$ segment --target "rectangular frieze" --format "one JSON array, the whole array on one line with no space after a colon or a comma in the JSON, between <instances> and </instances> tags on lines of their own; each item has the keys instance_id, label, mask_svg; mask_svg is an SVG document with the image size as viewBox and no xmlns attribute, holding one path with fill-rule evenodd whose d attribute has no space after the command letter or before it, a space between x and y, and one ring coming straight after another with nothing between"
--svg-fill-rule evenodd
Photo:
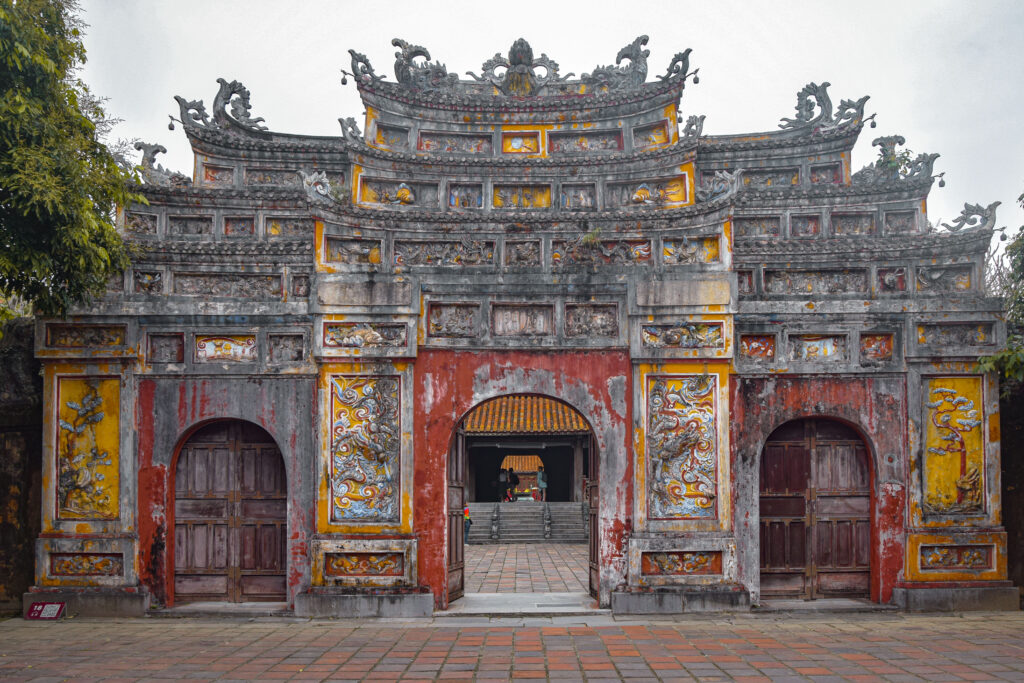
<instances>
[{"instance_id":1,"label":"rectangular frieze","mask_svg":"<svg viewBox=\"0 0 1024 683\"><path fill-rule=\"evenodd\" d=\"M479 318L480 304L459 304L431 303L428 310L427 327L427 333L429 337L440 338L473 338L479 336L480 327Z\"/></svg>"},{"instance_id":2,"label":"rectangular frieze","mask_svg":"<svg viewBox=\"0 0 1024 683\"><path fill-rule=\"evenodd\" d=\"M266 218L266 232L269 237L310 237L314 234L315 224L312 219L292 216L272 216Z\"/></svg>"},{"instance_id":3,"label":"rectangular frieze","mask_svg":"<svg viewBox=\"0 0 1024 683\"><path fill-rule=\"evenodd\" d=\"M204 335L199 334L195 335L194 356L195 362L254 362L259 358L257 343L255 335Z\"/></svg>"},{"instance_id":4,"label":"rectangular frieze","mask_svg":"<svg viewBox=\"0 0 1024 683\"><path fill-rule=\"evenodd\" d=\"M126 327L122 325L88 325L66 324L47 324L46 329L46 342L49 347L57 348L123 347L126 343Z\"/></svg>"},{"instance_id":5,"label":"rectangular frieze","mask_svg":"<svg viewBox=\"0 0 1024 683\"><path fill-rule=\"evenodd\" d=\"M137 235L155 236L157 232L157 222L158 218L156 214L135 212L127 212L125 216L125 224L127 231Z\"/></svg>"},{"instance_id":6,"label":"rectangular frieze","mask_svg":"<svg viewBox=\"0 0 1024 683\"><path fill-rule=\"evenodd\" d=\"M453 183L448 186L447 206L452 209L479 209L483 207L483 185L476 183Z\"/></svg>"},{"instance_id":7,"label":"rectangular frieze","mask_svg":"<svg viewBox=\"0 0 1024 683\"><path fill-rule=\"evenodd\" d=\"M723 324L719 322L706 323L702 322L681 322L676 324L649 324L641 326L641 335L643 346L650 348L709 349L725 349L725 338L723 332Z\"/></svg>"},{"instance_id":8,"label":"rectangular frieze","mask_svg":"<svg viewBox=\"0 0 1024 683\"><path fill-rule=\"evenodd\" d=\"M791 237L815 237L821 234L821 219L819 215L795 215L791 217Z\"/></svg>"},{"instance_id":9,"label":"rectangular frieze","mask_svg":"<svg viewBox=\"0 0 1024 683\"><path fill-rule=\"evenodd\" d=\"M790 186L798 184L799 180L799 169L795 168L786 169L744 170L742 177L742 181L743 185L758 188L765 188L783 186Z\"/></svg>"},{"instance_id":10,"label":"rectangular frieze","mask_svg":"<svg viewBox=\"0 0 1024 683\"><path fill-rule=\"evenodd\" d=\"M781 235L781 219L778 215L768 217L738 217L734 218L734 223L737 237L776 237Z\"/></svg>"},{"instance_id":11,"label":"rectangular frieze","mask_svg":"<svg viewBox=\"0 0 1024 683\"><path fill-rule=\"evenodd\" d=\"M488 135L461 134L441 132L424 132L420 133L417 147L419 151L469 155L491 155L493 151L492 137Z\"/></svg>"},{"instance_id":12,"label":"rectangular frieze","mask_svg":"<svg viewBox=\"0 0 1024 683\"><path fill-rule=\"evenodd\" d=\"M310 277L308 275L294 274L291 277L291 287L290 291L292 296L296 298L309 298L311 287Z\"/></svg>"},{"instance_id":13,"label":"rectangular frieze","mask_svg":"<svg viewBox=\"0 0 1024 683\"><path fill-rule=\"evenodd\" d=\"M268 355L271 362L278 363L299 362L305 359L305 343L303 334L268 334Z\"/></svg>"},{"instance_id":14,"label":"rectangular frieze","mask_svg":"<svg viewBox=\"0 0 1024 683\"><path fill-rule=\"evenodd\" d=\"M549 145L549 152L553 155L570 155L597 154L620 150L623 148L621 131L571 131L573 132L550 133L548 137Z\"/></svg>"},{"instance_id":15,"label":"rectangular frieze","mask_svg":"<svg viewBox=\"0 0 1024 683\"><path fill-rule=\"evenodd\" d=\"M409 129L401 127L386 125L377 123L376 126L376 134L374 138L375 146L384 149L399 151L403 151L409 149Z\"/></svg>"},{"instance_id":16,"label":"rectangular frieze","mask_svg":"<svg viewBox=\"0 0 1024 683\"><path fill-rule=\"evenodd\" d=\"M969 323L921 324L917 326L918 338L918 343L923 346L942 347L990 346L995 343L992 323Z\"/></svg>"},{"instance_id":17,"label":"rectangular frieze","mask_svg":"<svg viewBox=\"0 0 1024 683\"><path fill-rule=\"evenodd\" d=\"M224 222L224 232L227 237L252 237L255 233L255 218L251 217L225 217Z\"/></svg>"},{"instance_id":18,"label":"rectangular frieze","mask_svg":"<svg viewBox=\"0 0 1024 683\"><path fill-rule=\"evenodd\" d=\"M538 131L521 132L518 131L514 132L507 132L502 134L502 152L505 154L539 154L541 150L540 135Z\"/></svg>"},{"instance_id":19,"label":"rectangular frieze","mask_svg":"<svg viewBox=\"0 0 1024 683\"><path fill-rule=\"evenodd\" d=\"M624 183L609 184L606 189L608 208L644 206L655 207L666 207L683 205L689 203L688 177L685 173L672 178L654 179Z\"/></svg>"},{"instance_id":20,"label":"rectangular frieze","mask_svg":"<svg viewBox=\"0 0 1024 683\"><path fill-rule=\"evenodd\" d=\"M902 267L892 267L890 268L879 268L877 271L877 287L879 293L895 293L907 291L907 269Z\"/></svg>"},{"instance_id":21,"label":"rectangular frieze","mask_svg":"<svg viewBox=\"0 0 1024 683\"><path fill-rule=\"evenodd\" d=\"M667 265L680 265L704 263L716 263L721 261L719 237L699 237L689 238L683 237L672 239L664 238L662 253L662 260Z\"/></svg>"},{"instance_id":22,"label":"rectangular frieze","mask_svg":"<svg viewBox=\"0 0 1024 683\"><path fill-rule=\"evenodd\" d=\"M591 338L608 338L617 337L619 328L617 304L567 304L565 306L565 337L574 338L584 337Z\"/></svg>"},{"instance_id":23,"label":"rectangular frieze","mask_svg":"<svg viewBox=\"0 0 1024 683\"><path fill-rule=\"evenodd\" d=\"M330 552L325 554L324 561L324 573L327 578L344 577L400 577L405 575L405 554L400 552Z\"/></svg>"},{"instance_id":24,"label":"rectangular frieze","mask_svg":"<svg viewBox=\"0 0 1024 683\"><path fill-rule=\"evenodd\" d=\"M253 167L247 167L245 170L245 184L248 186L298 186L301 182L300 177L296 170L292 169Z\"/></svg>"},{"instance_id":25,"label":"rectangular frieze","mask_svg":"<svg viewBox=\"0 0 1024 683\"><path fill-rule=\"evenodd\" d=\"M491 318L492 334L497 337L514 336L546 336L554 334L554 305L493 304L491 308Z\"/></svg>"},{"instance_id":26,"label":"rectangular frieze","mask_svg":"<svg viewBox=\"0 0 1024 683\"><path fill-rule=\"evenodd\" d=\"M879 334L862 334L860 337L860 359L862 364L867 365L877 364L889 362L893 359L894 347L894 335L890 333L883 333Z\"/></svg>"},{"instance_id":27,"label":"rectangular frieze","mask_svg":"<svg viewBox=\"0 0 1024 683\"><path fill-rule=\"evenodd\" d=\"M115 377L74 377L64 376L57 379L56 472L56 492L57 518L65 520L111 520L119 517L120 421L120 380Z\"/></svg>"},{"instance_id":28,"label":"rectangular frieze","mask_svg":"<svg viewBox=\"0 0 1024 683\"><path fill-rule=\"evenodd\" d=\"M328 236L325 240L325 262L352 265L372 265L381 264L381 240L365 239L350 239Z\"/></svg>"},{"instance_id":29,"label":"rectangular frieze","mask_svg":"<svg viewBox=\"0 0 1024 683\"><path fill-rule=\"evenodd\" d=\"M838 163L831 164L811 166L810 171L810 182L813 184L840 184L842 181L842 165Z\"/></svg>"},{"instance_id":30,"label":"rectangular frieze","mask_svg":"<svg viewBox=\"0 0 1024 683\"><path fill-rule=\"evenodd\" d=\"M994 545L920 545L920 568L922 572L935 571L962 570L989 570L994 568Z\"/></svg>"},{"instance_id":31,"label":"rectangular frieze","mask_svg":"<svg viewBox=\"0 0 1024 683\"><path fill-rule=\"evenodd\" d=\"M393 261L395 266L482 266L494 264L494 242L478 240L436 241L401 240L395 239L394 244L394 252Z\"/></svg>"},{"instance_id":32,"label":"rectangular frieze","mask_svg":"<svg viewBox=\"0 0 1024 683\"><path fill-rule=\"evenodd\" d=\"M541 244L539 240L516 240L504 242L504 265L509 266L538 266L541 262Z\"/></svg>"},{"instance_id":33,"label":"rectangular frieze","mask_svg":"<svg viewBox=\"0 0 1024 683\"><path fill-rule=\"evenodd\" d=\"M790 360L801 362L805 361L816 362L820 361L829 362L840 362L846 360L847 354L847 339L845 335L824 335L803 334L789 336L790 352Z\"/></svg>"},{"instance_id":34,"label":"rectangular frieze","mask_svg":"<svg viewBox=\"0 0 1024 683\"><path fill-rule=\"evenodd\" d=\"M755 290L754 285L754 276L753 271L747 270L736 270L738 293L744 295L753 294Z\"/></svg>"},{"instance_id":35,"label":"rectangular frieze","mask_svg":"<svg viewBox=\"0 0 1024 683\"><path fill-rule=\"evenodd\" d=\"M918 267L916 271L916 288L918 292L932 293L963 292L971 289L972 275L972 269L971 265L952 267Z\"/></svg>"},{"instance_id":36,"label":"rectangular frieze","mask_svg":"<svg viewBox=\"0 0 1024 683\"><path fill-rule=\"evenodd\" d=\"M943 515L977 515L983 513L985 497L982 378L976 376L931 377L924 381L925 440L923 457L924 485L922 508L926 514Z\"/></svg>"},{"instance_id":37,"label":"rectangular frieze","mask_svg":"<svg viewBox=\"0 0 1024 683\"><path fill-rule=\"evenodd\" d=\"M917 232L916 211L898 211L896 212L886 212L884 218L885 229L888 234L904 234Z\"/></svg>"},{"instance_id":38,"label":"rectangular frieze","mask_svg":"<svg viewBox=\"0 0 1024 683\"><path fill-rule=\"evenodd\" d=\"M328 348L397 348L404 347L407 342L407 326L401 323L353 322L325 322L323 328L323 347Z\"/></svg>"},{"instance_id":39,"label":"rectangular frieze","mask_svg":"<svg viewBox=\"0 0 1024 683\"><path fill-rule=\"evenodd\" d=\"M868 292L868 284L867 271L860 269L851 269L847 270L819 270L815 271L787 270L764 270L765 293L775 295L840 294Z\"/></svg>"},{"instance_id":40,"label":"rectangular frieze","mask_svg":"<svg viewBox=\"0 0 1024 683\"><path fill-rule=\"evenodd\" d=\"M168 235L175 236L204 235L209 235L213 233L213 216L208 216L196 215L192 216L180 215L168 216Z\"/></svg>"},{"instance_id":41,"label":"rectangular frieze","mask_svg":"<svg viewBox=\"0 0 1024 683\"><path fill-rule=\"evenodd\" d=\"M413 183L396 180L372 179L364 176L360 180L361 189L359 196L360 203L369 205L400 206L413 206L423 208L438 208L438 190L436 185L424 183Z\"/></svg>"},{"instance_id":42,"label":"rectangular frieze","mask_svg":"<svg viewBox=\"0 0 1024 683\"><path fill-rule=\"evenodd\" d=\"M494 209L542 209L551 207L551 185L499 185L493 186L492 205Z\"/></svg>"},{"instance_id":43,"label":"rectangular frieze","mask_svg":"<svg viewBox=\"0 0 1024 683\"><path fill-rule=\"evenodd\" d=\"M670 142L668 124L664 119L653 124L635 127L633 130L633 146L635 150L644 150L664 146Z\"/></svg>"},{"instance_id":44,"label":"rectangular frieze","mask_svg":"<svg viewBox=\"0 0 1024 683\"><path fill-rule=\"evenodd\" d=\"M138 269L132 269L132 291L136 293L147 294L160 294L164 292L164 278L162 270Z\"/></svg>"},{"instance_id":45,"label":"rectangular frieze","mask_svg":"<svg viewBox=\"0 0 1024 683\"><path fill-rule=\"evenodd\" d=\"M212 165L204 165L202 176L203 184L208 186L223 187L227 187L234 184L234 171L233 167L218 166Z\"/></svg>"},{"instance_id":46,"label":"rectangular frieze","mask_svg":"<svg viewBox=\"0 0 1024 683\"><path fill-rule=\"evenodd\" d=\"M651 262L652 252L651 242L647 240L609 240L591 239L589 233L571 241L557 240L552 241L552 265L557 268L578 265L598 266L603 265L643 265Z\"/></svg>"},{"instance_id":47,"label":"rectangular frieze","mask_svg":"<svg viewBox=\"0 0 1024 683\"><path fill-rule=\"evenodd\" d=\"M51 553L50 558L50 576L124 576L124 559L122 554L118 553Z\"/></svg>"},{"instance_id":48,"label":"rectangular frieze","mask_svg":"<svg viewBox=\"0 0 1024 683\"><path fill-rule=\"evenodd\" d=\"M667 375L647 377L646 398L647 427L646 443L648 519L655 520L716 519L718 457L717 410L717 375Z\"/></svg>"},{"instance_id":49,"label":"rectangular frieze","mask_svg":"<svg viewBox=\"0 0 1024 683\"><path fill-rule=\"evenodd\" d=\"M875 218L874 214L865 213L861 214L843 214L833 213L831 217L833 235L852 235L856 236L867 235L872 235L876 233Z\"/></svg>"},{"instance_id":50,"label":"rectangular frieze","mask_svg":"<svg viewBox=\"0 0 1024 683\"><path fill-rule=\"evenodd\" d=\"M582 211L596 209L598 208L596 187L592 184L563 184L560 188L560 194L559 203L562 208L568 210L578 210Z\"/></svg>"},{"instance_id":51,"label":"rectangular frieze","mask_svg":"<svg viewBox=\"0 0 1024 683\"><path fill-rule=\"evenodd\" d=\"M400 416L400 376L335 375L330 377L331 427L330 462L327 471L331 521L335 523L354 522L375 522L386 523L399 521L401 433Z\"/></svg>"},{"instance_id":52,"label":"rectangular frieze","mask_svg":"<svg viewBox=\"0 0 1024 683\"><path fill-rule=\"evenodd\" d=\"M165 334L149 334L148 339L149 350L148 357L150 363L184 363L184 335L180 333L167 333Z\"/></svg>"},{"instance_id":53,"label":"rectangular frieze","mask_svg":"<svg viewBox=\"0 0 1024 683\"><path fill-rule=\"evenodd\" d=\"M176 273L174 277L174 293L179 295L229 297L255 299L279 299L282 295L282 275L210 273Z\"/></svg>"},{"instance_id":54,"label":"rectangular frieze","mask_svg":"<svg viewBox=\"0 0 1024 683\"><path fill-rule=\"evenodd\" d=\"M774 361L776 354L776 337L773 335L740 335L739 352L740 356L754 361L769 362Z\"/></svg>"},{"instance_id":55,"label":"rectangular frieze","mask_svg":"<svg viewBox=\"0 0 1024 683\"><path fill-rule=\"evenodd\" d=\"M722 575L722 551L655 551L641 553L641 574L649 576Z\"/></svg>"}]
</instances>

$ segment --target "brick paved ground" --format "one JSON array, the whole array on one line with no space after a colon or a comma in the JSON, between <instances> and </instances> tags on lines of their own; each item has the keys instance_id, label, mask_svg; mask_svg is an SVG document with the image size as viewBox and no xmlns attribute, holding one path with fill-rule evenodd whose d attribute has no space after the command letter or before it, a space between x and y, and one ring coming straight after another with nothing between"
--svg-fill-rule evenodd
<instances>
[{"instance_id":1,"label":"brick paved ground","mask_svg":"<svg viewBox=\"0 0 1024 683\"><path fill-rule=\"evenodd\" d=\"M1014 613L929 616L877 613L821 616L749 615L678 620L615 622L611 617L536 619L517 626L495 622L454 625L448 620L357 622L280 620L74 620L58 623L25 622L17 619L0 623L0 679L29 681L198 679L253 680L577 680L880 680L895 681L1024 680L1024 615Z\"/></svg>"},{"instance_id":2,"label":"brick paved ground","mask_svg":"<svg viewBox=\"0 0 1024 683\"><path fill-rule=\"evenodd\" d=\"M466 592L502 593L507 592L586 592L588 584L588 560L586 544L534 543L528 544L465 545Z\"/></svg>"}]
</instances>

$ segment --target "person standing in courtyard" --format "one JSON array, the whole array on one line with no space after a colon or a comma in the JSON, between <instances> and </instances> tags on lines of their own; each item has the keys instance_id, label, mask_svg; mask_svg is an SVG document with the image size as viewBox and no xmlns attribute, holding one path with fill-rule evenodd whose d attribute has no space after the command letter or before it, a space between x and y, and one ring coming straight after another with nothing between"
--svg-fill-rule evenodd
<instances>
[{"instance_id":1,"label":"person standing in courtyard","mask_svg":"<svg viewBox=\"0 0 1024 683\"><path fill-rule=\"evenodd\" d=\"M472 523L469 506L467 504L464 508L464 544L468 544L468 539Z\"/></svg>"},{"instance_id":2,"label":"person standing in courtyard","mask_svg":"<svg viewBox=\"0 0 1024 683\"><path fill-rule=\"evenodd\" d=\"M547 500L547 477L543 466L539 466L537 473L537 484L539 491L539 498L542 502Z\"/></svg>"}]
</instances>

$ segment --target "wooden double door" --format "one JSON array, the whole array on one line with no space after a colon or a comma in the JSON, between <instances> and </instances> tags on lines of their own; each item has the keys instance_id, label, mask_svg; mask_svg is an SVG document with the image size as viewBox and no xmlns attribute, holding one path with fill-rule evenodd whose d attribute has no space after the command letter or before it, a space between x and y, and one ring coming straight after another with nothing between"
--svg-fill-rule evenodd
<instances>
[{"instance_id":1,"label":"wooden double door","mask_svg":"<svg viewBox=\"0 0 1024 683\"><path fill-rule=\"evenodd\" d=\"M287 479L281 454L270 434L255 425L238 420L213 423L194 434L182 448L175 472L174 537L174 593L176 602L211 601L282 601L286 599Z\"/></svg>"},{"instance_id":2,"label":"wooden double door","mask_svg":"<svg viewBox=\"0 0 1024 683\"><path fill-rule=\"evenodd\" d=\"M865 446L857 433L842 423L821 419L809 419L786 423L769 437L762 454L760 474L760 555L761 593L766 596L786 596L810 599L826 597L868 597L870 592L870 509L871 505L869 461Z\"/></svg>"}]
</instances>

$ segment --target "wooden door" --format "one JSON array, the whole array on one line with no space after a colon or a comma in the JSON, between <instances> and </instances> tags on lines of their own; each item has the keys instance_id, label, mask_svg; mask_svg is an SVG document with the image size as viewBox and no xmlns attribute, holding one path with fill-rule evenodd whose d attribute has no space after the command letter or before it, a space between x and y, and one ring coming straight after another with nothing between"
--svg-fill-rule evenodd
<instances>
[{"instance_id":1,"label":"wooden door","mask_svg":"<svg viewBox=\"0 0 1024 683\"><path fill-rule=\"evenodd\" d=\"M588 553L589 571L589 586L590 594L595 597L599 597L600 577L599 490L599 462L596 441L591 433L589 439L587 453L588 462L587 477L587 491L589 531L589 549Z\"/></svg>"},{"instance_id":2,"label":"wooden door","mask_svg":"<svg viewBox=\"0 0 1024 683\"><path fill-rule=\"evenodd\" d=\"M787 423L771 435L762 454L760 484L760 518L761 590L763 595L802 597L808 599L837 596L867 597L870 587L870 478L867 453L863 443L854 431L838 422L816 419Z\"/></svg>"},{"instance_id":3,"label":"wooden door","mask_svg":"<svg viewBox=\"0 0 1024 683\"><path fill-rule=\"evenodd\" d=\"M464 517L466 460L465 437L464 433L460 428L449 451L447 467L447 568L448 598L449 602L463 596L465 581Z\"/></svg>"},{"instance_id":4,"label":"wooden door","mask_svg":"<svg viewBox=\"0 0 1024 683\"><path fill-rule=\"evenodd\" d=\"M285 469L279 450L270 435L255 425L233 421L215 423L197 432L181 449L175 474L174 592L177 602L208 601L282 601L286 599L286 576L287 498Z\"/></svg>"}]
</instances>

